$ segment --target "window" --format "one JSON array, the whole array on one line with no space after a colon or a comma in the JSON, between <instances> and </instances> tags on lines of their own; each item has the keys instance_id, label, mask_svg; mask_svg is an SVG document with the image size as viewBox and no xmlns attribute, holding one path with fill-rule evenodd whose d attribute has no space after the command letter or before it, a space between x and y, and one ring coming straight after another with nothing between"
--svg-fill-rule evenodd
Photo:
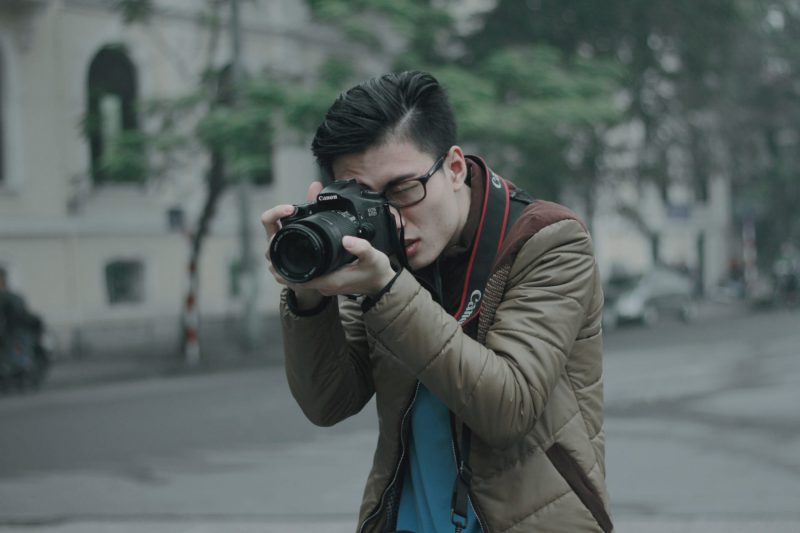
<instances>
[{"instance_id":1,"label":"window","mask_svg":"<svg viewBox=\"0 0 800 533\"><path fill-rule=\"evenodd\" d=\"M142 154L141 137L136 134L138 129L136 110L137 89L136 69L121 45L110 45L102 48L93 58L89 67L87 85L87 109L84 128L89 141L91 164L91 173L95 183L110 182L138 182L144 178L145 171Z\"/></svg>"},{"instance_id":2,"label":"window","mask_svg":"<svg viewBox=\"0 0 800 533\"><path fill-rule=\"evenodd\" d=\"M170 231L179 232L183 232L185 229L185 213L182 207L178 205L170 207L167 211L167 226Z\"/></svg>"},{"instance_id":3,"label":"window","mask_svg":"<svg viewBox=\"0 0 800 533\"><path fill-rule=\"evenodd\" d=\"M140 303L144 302L144 266L142 262L138 260L115 260L108 263L105 268L105 273L108 301L112 305L131 303Z\"/></svg>"}]
</instances>

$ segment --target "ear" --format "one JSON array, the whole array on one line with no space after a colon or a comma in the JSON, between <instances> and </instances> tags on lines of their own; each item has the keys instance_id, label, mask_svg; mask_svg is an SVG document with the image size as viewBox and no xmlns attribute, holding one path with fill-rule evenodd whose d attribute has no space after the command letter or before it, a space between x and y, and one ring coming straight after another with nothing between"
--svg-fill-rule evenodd
<instances>
[{"instance_id":1,"label":"ear","mask_svg":"<svg viewBox=\"0 0 800 533\"><path fill-rule=\"evenodd\" d=\"M448 175L453 185L453 190L460 190L464 185L468 174L467 165L463 151L458 145L454 145L449 149L445 162L445 168L449 171Z\"/></svg>"}]
</instances>

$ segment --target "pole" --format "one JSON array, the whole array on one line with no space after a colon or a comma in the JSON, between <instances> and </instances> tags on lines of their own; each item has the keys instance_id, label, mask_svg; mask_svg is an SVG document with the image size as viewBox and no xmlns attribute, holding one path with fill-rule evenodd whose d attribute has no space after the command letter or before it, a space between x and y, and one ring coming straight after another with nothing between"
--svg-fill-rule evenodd
<instances>
[{"instance_id":1,"label":"pole","mask_svg":"<svg viewBox=\"0 0 800 533\"><path fill-rule=\"evenodd\" d=\"M244 172L235 173L238 188L240 249L241 256L240 287L242 298L242 326L240 339L245 350L251 350L255 346L258 326L255 306L257 301L258 291L258 281L255 273L253 255L250 198L250 183L249 176ZM230 28L232 55L231 64L231 105L235 109L239 106L242 71L241 63L242 51L239 0L230 0ZM234 157L229 157L229 165L234 166Z\"/></svg>"}]
</instances>

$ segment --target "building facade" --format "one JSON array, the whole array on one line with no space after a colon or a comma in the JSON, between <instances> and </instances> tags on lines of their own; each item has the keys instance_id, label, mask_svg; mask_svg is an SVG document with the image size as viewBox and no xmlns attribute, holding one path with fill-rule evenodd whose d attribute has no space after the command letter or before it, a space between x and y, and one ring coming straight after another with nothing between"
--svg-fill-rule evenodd
<instances>
[{"instance_id":1,"label":"building facade","mask_svg":"<svg viewBox=\"0 0 800 533\"><path fill-rule=\"evenodd\" d=\"M10 0L0 3L0 265L8 274L11 287L23 294L31 308L45 317L60 353L106 353L127 346L162 347L180 337L179 317L187 289L188 238L205 198L204 177L210 161L201 151L185 158L167 177L135 176L114 181L105 178L98 163L115 132L144 130L147 118L139 110L150 101L182 97L194 90L204 69L230 64L231 50L227 9L220 12L221 30L214 36L202 17L210 3L187 0L158 0L147 24L125 24L115 2L104 0ZM242 65L246 72L305 79L338 43L335 36L313 25L305 2L280 0L265 2L241 2ZM235 274L240 260L239 210L235 187L222 197L199 266L199 310L202 317L223 319L239 315L242 291ZM308 182L318 174L304 139L277 137L271 145L272 175L249 193L252 245L260 258L265 245L259 214L279 201L303 201ZM267 315L277 309L278 289L258 262L258 286L258 312Z\"/></svg>"}]
</instances>

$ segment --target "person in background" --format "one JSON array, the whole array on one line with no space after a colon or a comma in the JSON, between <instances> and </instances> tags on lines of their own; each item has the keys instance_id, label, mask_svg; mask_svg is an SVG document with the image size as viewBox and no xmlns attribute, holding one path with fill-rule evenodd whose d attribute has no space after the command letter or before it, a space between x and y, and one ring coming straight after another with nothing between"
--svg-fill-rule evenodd
<instances>
[{"instance_id":1,"label":"person in background","mask_svg":"<svg viewBox=\"0 0 800 533\"><path fill-rule=\"evenodd\" d=\"M43 378L49 364L48 355L42 344L44 325L40 317L29 310L23 297L9 289L7 274L4 269L0 267L0 386L7 389L10 385L21 389L28 385L38 386Z\"/></svg>"}]
</instances>

